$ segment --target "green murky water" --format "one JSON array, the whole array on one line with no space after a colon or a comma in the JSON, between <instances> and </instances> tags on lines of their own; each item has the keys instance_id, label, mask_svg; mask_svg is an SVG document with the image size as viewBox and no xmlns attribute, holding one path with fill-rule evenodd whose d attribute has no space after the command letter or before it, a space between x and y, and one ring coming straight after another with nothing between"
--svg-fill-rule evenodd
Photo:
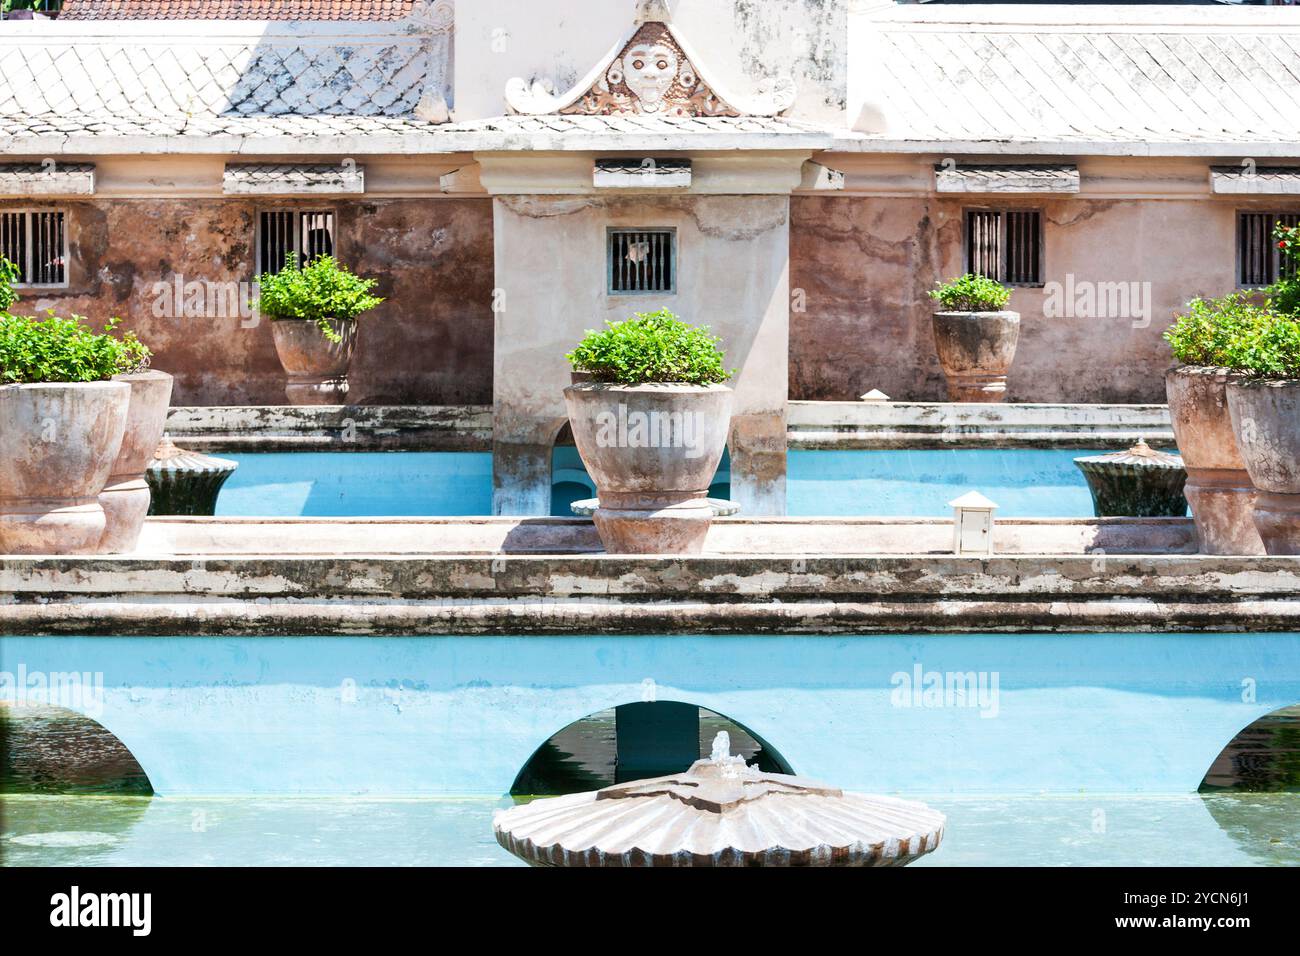
<instances>
[{"instance_id":1,"label":"green murky water","mask_svg":"<svg viewBox=\"0 0 1300 956\"><path fill-rule=\"evenodd\" d=\"M254 865L440 865L515 866L518 862L494 843L491 827L492 810L510 803L502 799L222 798L21 795L0 798L0 857L6 866ZM939 850L916 865L1164 865L1169 866L1300 865L1300 794L1219 794L1173 796L1093 795L957 798L947 795L913 795L948 814L946 838Z\"/></svg>"}]
</instances>

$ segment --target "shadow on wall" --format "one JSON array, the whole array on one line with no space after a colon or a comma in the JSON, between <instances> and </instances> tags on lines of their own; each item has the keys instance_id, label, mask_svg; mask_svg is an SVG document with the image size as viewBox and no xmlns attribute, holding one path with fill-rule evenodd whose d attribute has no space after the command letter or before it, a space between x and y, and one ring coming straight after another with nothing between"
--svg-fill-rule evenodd
<instances>
[{"instance_id":1,"label":"shadow on wall","mask_svg":"<svg viewBox=\"0 0 1300 956\"><path fill-rule=\"evenodd\" d=\"M783 756L766 742L732 719L687 702L657 701L625 704L589 715L561 729L538 748L519 773L510 790L511 796L557 795L601 789L609 785L683 772L695 761L709 755L715 735L723 730L730 735L732 751L765 772L794 773Z\"/></svg>"}]
</instances>

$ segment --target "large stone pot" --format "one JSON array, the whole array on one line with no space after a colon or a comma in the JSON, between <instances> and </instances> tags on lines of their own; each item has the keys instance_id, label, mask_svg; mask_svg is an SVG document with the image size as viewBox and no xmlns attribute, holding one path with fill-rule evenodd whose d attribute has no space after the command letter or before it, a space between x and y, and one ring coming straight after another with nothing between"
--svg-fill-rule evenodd
<instances>
[{"instance_id":1,"label":"large stone pot","mask_svg":"<svg viewBox=\"0 0 1300 956\"><path fill-rule=\"evenodd\" d=\"M163 372L150 370L134 374L117 376L115 380L127 383L131 389L127 421L119 453L106 486L98 498L105 513L106 526L99 550L104 553L125 553L135 550L150 507L151 493L145 478L145 470L163 435L173 386L173 376Z\"/></svg>"},{"instance_id":2,"label":"large stone pot","mask_svg":"<svg viewBox=\"0 0 1300 956\"><path fill-rule=\"evenodd\" d=\"M1227 383L1227 399L1237 445L1257 494L1254 506L1254 521L1267 553L1271 555L1300 555L1300 381L1249 381L1235 375Z\"/></svg>"},{"instance_id":3,"label":"large stone pot","mask_svg":"<svg viewBox=\"0 0 1300 956\"><path fill-rule=\"evenodd\" d=\"M1186 366L1177 366L1166 375L1166 388L1175 438L1188 475L1184 491L1193 515L1201 553L1224 555L1256 555L1266 553L1253 519L1253 506L1256 493L1238 449L1229 412L1226 390L1229 373L1226 369Z\"/></svg>"},{"instance_id":4,"label":"large stone pot","mask_svg":"<svg viewBox=\"0 0 1300 956\"><path fill-rule=\"evenodd\" d=\"M271 322L275 346L282 365L288 375L286 395L292 405L336 405L345 403L349 392L348 373L356 345L357 323L355 319L330 320L331 329L343 339L338 344L327 339L314 322L304 320L278 319Z\"/></svg>"},{"instance_id":5,"label":"large stone pot","mask_svg":"<svg viewBox=\"0 0 1300 956\"><path fill-rule=\"evenodd\" d=\"M611 553L650 554L699 553L714 513L706 498L728 438L733 392L722 385L647 384L627 387L586 381L564 389L575 445L597 488L599 506L592 517L606 550Z\"/></svg>"},{"instance_id":6,"label":"large stone pot","mask_svg":"<svg viewBox=\"0 0 1300 956\"><path fill-rule=\"evenodd\" d=\"M93 554L98 550L105 528L105 515L98 498L117 459L127 420L132 386L122 382L48 383L0 386L0 554Z\"/></svg>"},{"instance_id":7,"label":"large stone pot","mask_svg":"<svg viewBox=\"0 0 1300 956\"><path fill-rule=\"evenodd\" d=\"M1010 311L994 312L936 312L933 317L933 329L937 353L948 384L949 400L955 402L999 403L1005 398L1007 376L1017 348L1020 326L1020 314Z\"/></svg>"}]
</instances>

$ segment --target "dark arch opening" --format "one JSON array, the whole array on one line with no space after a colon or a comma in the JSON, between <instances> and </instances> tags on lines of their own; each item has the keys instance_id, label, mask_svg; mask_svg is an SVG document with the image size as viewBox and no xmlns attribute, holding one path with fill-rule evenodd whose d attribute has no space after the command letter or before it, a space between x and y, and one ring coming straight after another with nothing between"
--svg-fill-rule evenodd
<instances>
[{"instance_id":1,"label":"dark arch opening","mask_svg":"<svg viewBox=\"0 0 1300 956\"><path fill-rule=\"evenodd\" d=\"M58 706L0 704L0 793L21 794L81 794L152 795L154 790L144 770L123 742L92 718Z\"/></svg>"},{"instance_id":2,"label":"dark arch opening","mask_svg":"<svg viewBox=\"0 0 1300 956\"><path fill-rule=\"evenodd\" d=\"M1212 763L1199 788L1202 793L1231 791L1242 792L1279 792L1300 793L1300 704L1270 713L1253 722L1235 736Z\"/></svg>"},{"instance_id":3,"label":"dark arch opening","mask_svg":"<svg viewBox=\"0 0 1300 956\"><path fill-rule=\"evenodd\" d=\"M624 704L583 717L550 736L529 758L511 786L511 796L553 796L598 789L612 784L682 772L710 751L717 732L726 731L731 739L731 750L765 772L792 774L793 770L783 756L758 735L729 717L689 703L674 700Z\"/></svg>"}]
</instances>

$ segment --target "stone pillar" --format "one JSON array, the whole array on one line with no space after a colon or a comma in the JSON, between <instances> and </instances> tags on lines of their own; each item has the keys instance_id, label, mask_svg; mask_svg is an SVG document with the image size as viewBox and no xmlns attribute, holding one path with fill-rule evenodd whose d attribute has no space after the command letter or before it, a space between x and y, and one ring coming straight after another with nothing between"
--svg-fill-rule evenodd
<instances>
[{"instance_id":1,"label":"stone pillar","mask_svg":"<svg viewBox=\"0 0 1300 956\"><path fill-rule=\"evenodd\" d=\"M727 367L735 369L731 454L732 495L747 516L785 514L785 410L788 393L789 259L789 191L798 185L803 154L768 154L760 159L743 154L695 161L695 182L690 191L594 189L592 183L593 155L477 154L482 183L493 197L495 270L494 411L494 514L548 515L550 509L552 442L567 416L562 389L571 381L565 356L587 331L647 310L668 309L689 323L707 325L722 339ZM610 228L672 228L677 246L675 292L615 295L607 291L607 236Z\"/></svg>"},{"instance_id":2,"label":"stone pillar","mask_svg":"<svg viewBox=\"0 0 1300 956\"><path fill-rule=\"evenodd\" d=\"M567 419L551 417L521 416L499 402L494 407L493 448L493 514L501 515L548 516L551 512L552 460L554 439Z\"/></svg>"}]
</instances>

